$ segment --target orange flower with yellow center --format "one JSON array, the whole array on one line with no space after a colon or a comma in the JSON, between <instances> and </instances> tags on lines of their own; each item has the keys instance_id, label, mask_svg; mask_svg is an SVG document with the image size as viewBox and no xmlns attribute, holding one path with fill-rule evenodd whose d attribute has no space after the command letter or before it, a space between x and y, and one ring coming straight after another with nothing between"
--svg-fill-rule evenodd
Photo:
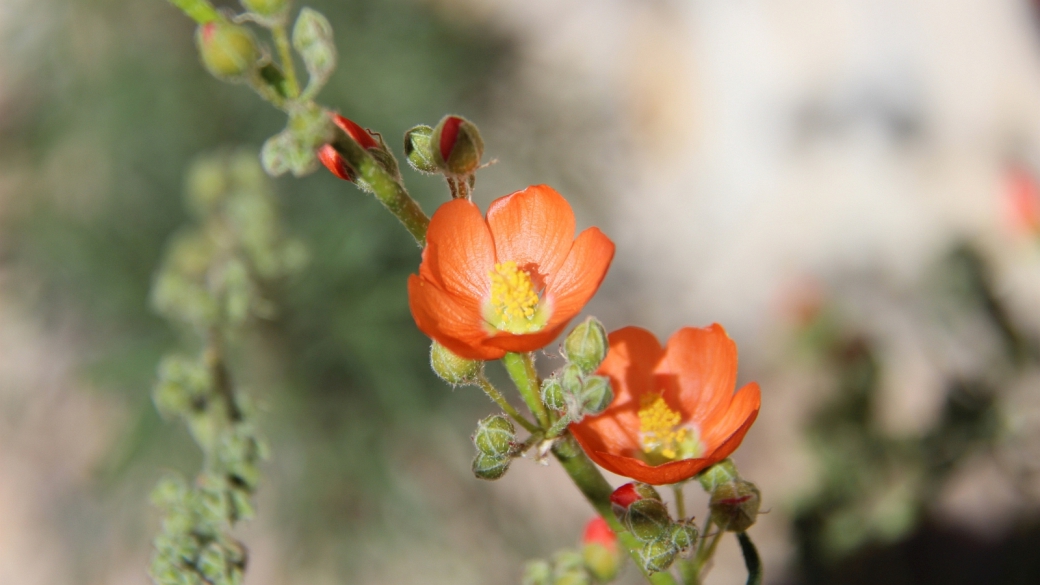
<instances>
[{"instance_id":1,"label":"orange flower with yellow center","mask_svg":"<svg viewBox=\"0 0 1040 585\"><path fill-rule=\"evenodd\" d=\"M653 485L671 484L688 479L727 457L738 447L757 416L760 405L760 391L757 383L751 382L734 394L737 371L737 348L722 327L716 324L706 328L684 328L677 331L663 349L652 333L638 327L628 327L609 334L610 349L597 373L610 377L616 397L604 412L571 425L570 430L592 460L609 471Z\"/></svg>"},{"instance_id":2,"label":"orange flower with yellow center","mask_svg":"<svg viewBox=\"0 0 1040 585\"><path fill-rule=\"evenodd\" d=\"M418 275L411 275L408 284L410 310L420 330L454 353L467 359L490 360L502 358L507 352L528 352L550 344L593 296L605 276L614 253L614 244L596 228L588 228L575 238L575 219L568 202L552 188L539 184L493 201L484 219L476 205L465 199L456 199L441 206L432 217Z\"/></svg>"}]
</instances>

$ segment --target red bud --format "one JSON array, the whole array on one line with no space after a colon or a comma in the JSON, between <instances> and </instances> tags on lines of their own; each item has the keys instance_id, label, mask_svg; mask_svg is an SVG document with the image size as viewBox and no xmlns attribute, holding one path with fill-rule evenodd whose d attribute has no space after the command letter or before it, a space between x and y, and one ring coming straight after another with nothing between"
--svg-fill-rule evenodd
<instances>
[{"instance_id":1,"label":"red bud","mask_svg":"<svg viewBox=\"0 0 1040 585\"><path fill-rule=\"evenodd\" d=\"M585 529L582 541L583 544L587 544L598 543L610 549L616 549L617 545L617 536L602 517L597 516L588 523Z\"/></svg>"},{"instance_id":2,"label":"red bud","mask_svg":"<svg viewBox=\"0 0 1040 585\"><path fill-rule=\"evenodd\" d=\"M356 178L355 172L346 162L340 154L332 145L327 144L318 149L318 157L325 167L336 176L344 180L354 182Z\"/></svg>"},{"instance_id":3,"label":"red bud","mask_svg":"<svg viewBox=\"0 0 1040 585\"><path fill-rule=\"evenodd\" d=\"M340 128L349 136L365 149L376 148L380 148L379 144L372 134L351 120L338 114L332 114L334 123Z\"/></svg>"}]
</instances>

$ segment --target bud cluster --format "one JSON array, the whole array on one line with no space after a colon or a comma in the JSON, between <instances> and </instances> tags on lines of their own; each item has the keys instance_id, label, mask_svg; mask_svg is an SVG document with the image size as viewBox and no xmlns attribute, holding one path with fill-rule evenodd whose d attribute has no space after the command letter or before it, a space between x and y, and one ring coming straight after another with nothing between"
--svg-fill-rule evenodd
<instances>
[{"instance_id":1,"label":"bud cluster","mask_svg":"<svg viewBox=\"0 0 1040 585\"><path fill-rule=\"evenodd\" d=\"M541 400L545 406L561 415L559 420L550 431L550 436L557 434L568 424L579 421L587 415L595 415L604 411L614 399L613 391L608 377L593 374L605 358L609 346L605 330L600 322L593 317L589 317L569 334L563 343L563 354L568 363L552 376L543 381L541 389Z\"/></svg>"},{"instance_id":2,"label":"bud cluster","mask_svg":"<svg viewBox=\"0 0 1040 585\"><path fill-rule=\"evenodd\" d=\"M469 196L475 183L475 173L481 166L484 148L483 140L476 125L460 116L454 115L447 115L434 127L423 125L416 126L406 132L404 139L404 150L410 166L418 172L426 174L441 174L446 177L454 198Z\"/></svg>"},{"instance_id":3,"label":"bud cluster","mask_svg":"<svg viewBox=\"0 0 1040 585\"><path fill-rule=\"evenodd\" d=\"M698 481L711 496L709 504L712 521L719 529L732 532L744 532L755 523L761 504L761 493L754 484L741 478L731 460L727 459L703 471L698 477Z\"/></svg>"},{"instance_id":4,"label":"bud cluster","mask_svg":"<svg viewBox=\"0 0 1040 585\"><path fill-rule=\"evenodd\" d=\"M618 519L641 544L640 559L645 570L652 573L668 570L679 553L690 550L698 538L698 531L691 519L673 520L659 494L653 486L639 482L633 482L624 485L614 491L610 498L614 512Z\"/></svg>"}]
</instances>

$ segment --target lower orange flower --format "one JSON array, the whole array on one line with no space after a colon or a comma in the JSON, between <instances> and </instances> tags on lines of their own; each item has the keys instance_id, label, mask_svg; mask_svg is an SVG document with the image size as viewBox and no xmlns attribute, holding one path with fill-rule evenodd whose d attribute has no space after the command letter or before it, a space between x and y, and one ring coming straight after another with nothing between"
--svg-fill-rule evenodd
<instances>
[{"instance_id":1,"label":"lower orange flower","mask_svg":"<svg viewBox=\"0 0 1040 585\"><path fill-rule=\"evenodd\" d=\"M672 484L688 479L729 456L738 447L757 416L760 405L760 389L754 381L734 393L737 371L737 348L722 327L715 324L707 328L684 328L677 331L663 349L652 333L638 327L626 327L609 335L610 349L597 373L610 377L615 393L614 400L603 413L570 425L570 430L592 460L611 472L654 485Z\"/></svg>"}]
</instances>

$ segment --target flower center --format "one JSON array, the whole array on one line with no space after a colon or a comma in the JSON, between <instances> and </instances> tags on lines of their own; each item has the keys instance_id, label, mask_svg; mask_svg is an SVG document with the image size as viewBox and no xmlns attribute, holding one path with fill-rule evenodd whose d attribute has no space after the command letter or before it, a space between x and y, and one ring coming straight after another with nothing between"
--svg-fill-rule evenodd
<instances>
[{"instance_id":1,"label":"flower center","mask_svg":"<svg viewBox=\"0 0 1040 585\"><path fill-rule=\"evenodd\" d=\"M651 465L679 459L685 459L698 456L702 450L696 431L690 428L680 427L681 414L670 409L661 394L643 395L638 416L640 423L640 441L642 449Z\"/></svg>"},{"instance_id":2,"label":"flower center","mask_svg":"<svg viewBox=\"0 0 1040 585\"><path fill-rule=\"evenodd\" d=\"M519 268L514 260L495 264L495 267L488 273L491 283L491 295L486 316L491 324L497 329L517 334L527 333L539 330L544 326L547 316L529 273Z\"/></svg>"}]
</instances>

